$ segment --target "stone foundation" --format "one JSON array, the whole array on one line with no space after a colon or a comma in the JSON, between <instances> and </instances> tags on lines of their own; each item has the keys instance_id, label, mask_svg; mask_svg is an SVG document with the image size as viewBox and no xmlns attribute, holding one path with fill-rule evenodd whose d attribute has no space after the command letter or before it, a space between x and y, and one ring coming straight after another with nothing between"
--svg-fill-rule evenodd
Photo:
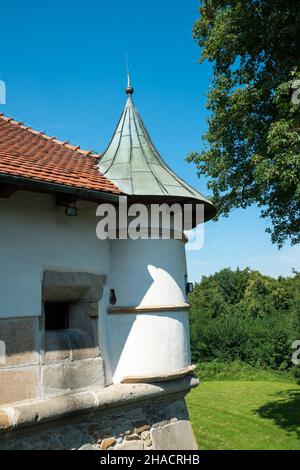
<instances>
[{"instance_id":1,"label":"stone foundation","mask_svg":"<svg viewBox=\"0 0 300 470\"><path fill-rule=\"evenodd\" d=\"M13 408L0 408L0 427L2 431L0 435L0 450L38 450L42 449L59 450L169 450L193 450L197 448L184 399L184 395L193 387L197 385L196 379L189 377L167 383L111 386L101 390L94 390L73 396L58 397L48 400L48 407L42 402L36 404L29 402L17 405Z\"/></svg>"}]
</instances>

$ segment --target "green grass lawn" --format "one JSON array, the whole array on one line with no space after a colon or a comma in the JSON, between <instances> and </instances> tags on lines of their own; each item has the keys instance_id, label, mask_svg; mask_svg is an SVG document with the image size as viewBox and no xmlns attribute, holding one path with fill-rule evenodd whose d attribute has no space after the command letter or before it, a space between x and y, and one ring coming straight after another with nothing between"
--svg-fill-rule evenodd
<instances>
[{"instance_id":1,"label":"green grass lawn","mask_svg":"<svg viewBox=\"0 0 300 470\"><path fill-rule=\"evenodd\" d=\"M247 449L251 450L258 449L286 449L293 450L300 449L300 386L295 383L287 383L275 381L222 381L218 380L202 382L199 387L191 391L186 400L197 441L200 449L231 450Z\"/></svg>"}]
</instances>

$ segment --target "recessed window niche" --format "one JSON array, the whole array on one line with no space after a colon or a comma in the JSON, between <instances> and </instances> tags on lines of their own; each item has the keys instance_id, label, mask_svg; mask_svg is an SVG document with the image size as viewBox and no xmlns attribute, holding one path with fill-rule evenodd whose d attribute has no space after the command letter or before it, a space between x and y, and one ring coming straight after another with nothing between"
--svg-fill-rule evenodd
<instances>
[{"instance_id":1,"label":"recessed window niche","mask_svg":"<svg viewBox=\"0 0 300 470\"><path fill-rule=\"evenodd\" d=\"M67 329L69 325L69 321L68 317L69 313L69 303L65 302L45 302L44 305L45 328L45 332L46 331Z\"/></svg>"},{"instance_id":2,"label":"recessed window niche","mask_svg":"<svg viewBox=\"0 0 300 470\"><path fill-rule=\"evenodd\" d=\"M42 359L42 390L45 395L52 395L92 386L104 386L105 384L103 360L100 353L98 323L99 302L102 296L105 277L87 273L66 273L49 271L44 273L43 282L43 334L44 339Z\"/></svg>"}]
</instances>

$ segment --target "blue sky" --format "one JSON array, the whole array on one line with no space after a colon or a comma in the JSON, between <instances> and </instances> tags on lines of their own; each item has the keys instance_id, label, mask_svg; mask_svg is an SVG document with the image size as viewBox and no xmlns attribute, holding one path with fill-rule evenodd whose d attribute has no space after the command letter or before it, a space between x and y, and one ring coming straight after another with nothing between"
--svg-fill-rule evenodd
<instances>
[{"instance_id":1,"label":"blue sky","mask_svg":"<svg viewBox=\"0 0 300 470\"><path fill-rule=\"evenodd\" d=\"M197 64L200 52L191 35L192 24L197 17L198 0L105 1L87 0L83 2L60 1L44 2L29 0L25 2L13 1L1 4L0 55L0 79L7 83L7 104L0 106L2 112L47 133L97 151L103 151L108 142L125 102L124 88L126 84L124 55L127 50L135 94L135 102L153 139L165 160L176 172L199 190L207 194L206 182L197 178L194 166L185 162L184 157L191 150L200 150L203 146L201 135L206 127L207 112L205 108L205 96L211 75L210 64ZM235 210L229 218L206 224L204 247L200 252L188 252L188 264L190 279L194 281L223 267L250 267L274 276L290 274L292 268L300 269L300 248L287 245L279 251L271 243L269 235L264 232L268 222L260 219L258 209L254 207L246 210Z\"/></svg>"}]
</instances>

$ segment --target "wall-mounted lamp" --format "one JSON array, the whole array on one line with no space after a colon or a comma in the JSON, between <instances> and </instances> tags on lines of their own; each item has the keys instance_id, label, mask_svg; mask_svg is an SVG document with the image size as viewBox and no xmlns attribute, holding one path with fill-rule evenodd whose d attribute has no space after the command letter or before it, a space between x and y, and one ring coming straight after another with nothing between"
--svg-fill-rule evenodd
<instances>
[{"instance_id":1,"label":"wall-mounted lamp","mask_svg":"<svg viewBox=\"0 0 300 470\"><path fill-rule=\"evenodd\" d=\"M110 289L110 292L109 301L111 305L115 305L116 303L116 298L115 291L114 289Z\"/></svg>"},{"instance_id":2,"label":"wall-mounted lamp","mask_svg":"<svg viewBox=\"0 0 300 470\"><path fill-rule=\"evenodd\" d=\"M73 217L77 216L77 207L75 206L67 206L65 212L67 216Z\"/></svg>"},{"instance_id":3,"label":"wall-mounted lamp","mask_svg":"<svg viewBox=\"0 0 300 470\"><path fill-rule=\"evenodd\" d=\"M192 293L193 291L193 289L194 287L192 282L187 282L186 285L186 294Z\"/></svg>"}]
</instances>

